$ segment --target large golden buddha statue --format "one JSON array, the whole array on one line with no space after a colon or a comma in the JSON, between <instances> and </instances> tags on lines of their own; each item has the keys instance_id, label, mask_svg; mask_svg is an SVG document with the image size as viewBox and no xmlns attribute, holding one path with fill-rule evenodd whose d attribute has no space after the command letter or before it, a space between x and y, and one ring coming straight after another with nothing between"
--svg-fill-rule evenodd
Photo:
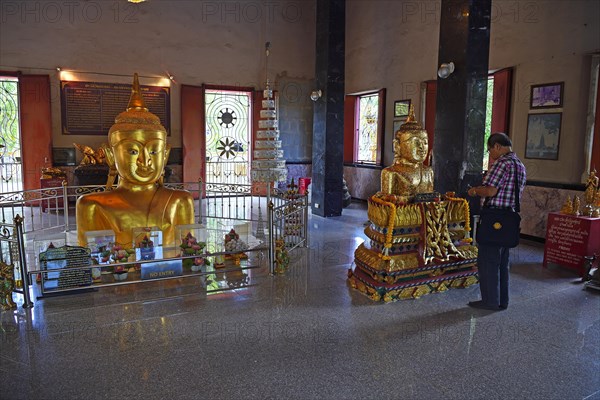
<instances>
[{"instance_id":1,"label":"large golden buddha statue","mask_svg":"<svg viewBox=\"0 0 600 400\"><path fill-rule=\"evenodd\" d=\"M406 121L395 134L393 143L394 157L394 164L382 170L381 177L381 192L385 194L390 194L404 197L408 200L418 193L428 193L433 192L433 171L431 167L424 164L428 154L428 138L427 133L415 119L413 106L411 105L409 115Z\"/></svg>"},{"instance_id":2,"label":"large golden buddha statue","mask_svg":"<svg viewBox=\"0 0 600 400\"><path fill-rule=\"evenodd\" d=\"M111 170L105 192L88 194L79 198L76 207L78 242L83 246L87 245L85 232L99 230L111 230L115 232L117 243L127 247L132 246L132 228L157 226L163 231L163 245L174 245L175 225L194 223L194 207L192 195L188 191L165 188L162 183L164 168L170 149L166 141L167 133L157 116L149 112L144 103L140 90L137 73L135 74L132 91L127 110L118 115L108 134L108 144L104 148L107 163ZM116 174L119 178L116 190L111 188Z\"/></svg>"},{"instance_id":3,"label":"large golden buddha statue","mask_svg":"<svg viewBox=\"0 0 600 400\"><path fill-rule=\"evenodd\" d=\"M369 223L364 232L369 239L355 250L355 268L349 271L349 282L351 286L370 296L374 300L394 301L400 299L417 298L425 294L472 285L477 282L476 273L477 248L471 244L468 202L463 198L456 198L452 192L442 196L433 192L433 169L424 164L428 154L427 132L416 122L412 106L407 121L394 136L394 164L384 169L381 175L381 190L368 199L368 213Z\"/></svg>"}]
</instances>

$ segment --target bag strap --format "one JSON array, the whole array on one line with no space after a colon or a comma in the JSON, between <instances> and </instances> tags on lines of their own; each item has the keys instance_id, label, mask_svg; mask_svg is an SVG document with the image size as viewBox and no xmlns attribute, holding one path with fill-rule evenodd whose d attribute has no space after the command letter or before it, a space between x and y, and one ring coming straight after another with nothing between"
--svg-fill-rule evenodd
<instances>
[{"instance_id":1,"label":"bag strap","mask_svg":"<svg viewBox=\"0 0 600 400\"><path fill-rule=\"evenodd\" d=\"M514 169L515 187L514 185L515 197L515 210L518 214L520 211L520 198L519 194L520 190L518 179L518 166L515 160L513 158L513 163L515 167Z\"/></svg>"}]
</instances>

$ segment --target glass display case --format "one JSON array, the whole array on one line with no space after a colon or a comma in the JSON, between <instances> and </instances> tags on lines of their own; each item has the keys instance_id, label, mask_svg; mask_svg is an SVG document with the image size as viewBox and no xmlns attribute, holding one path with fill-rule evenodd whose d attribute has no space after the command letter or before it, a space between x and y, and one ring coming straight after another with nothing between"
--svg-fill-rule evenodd
<instances>
[{"instance_id":1,"label":"glass display case","mask_svg":"<svg viewBox=\"0 0 600 400\"><path fill-rule=\"evenodd\" d=\"M257 239L252 233L252 228L249 222L217 218L208 218L205 224L178 225L175 230L175 244L172 248L163 246L163 232L157 227L142 227L133 229L133 241L128 247L115 242L115 235L113 231L91 231L86 233L87 247L68 246L64 234L35 242L36 266L28 271L31 275L38 274L43 275L43 293L66 291L88 288L135 283L147 280L193 277L200 277L200 282L208 292L216 292L243 287L249 283L250 269L257 268L264 258L260 251L267 250L266 242ZM61 247L60 251L54 250L47 252L51 242L54 248Z\"/></svg>"}]
</instances>

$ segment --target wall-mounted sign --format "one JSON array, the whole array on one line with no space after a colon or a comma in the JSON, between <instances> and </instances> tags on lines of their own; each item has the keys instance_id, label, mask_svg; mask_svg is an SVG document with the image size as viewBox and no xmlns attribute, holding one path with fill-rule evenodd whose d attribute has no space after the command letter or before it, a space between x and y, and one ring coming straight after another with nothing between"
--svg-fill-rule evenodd
<instances>
[{"instance_id":1,"label":"wall-mounted sign","mask_svg":"<svg viewBox=\"0 0 600 400\"><path fill-rule=\"evenodd\" d=\"M126 110L131 93L132 84L121 84L105 83L61 81L61 104L62 132L66 135L107 135L110 128L115 122L115 117L120 113ZM149 110L160 118L161 122L170 136L170 87L163 87L140 85L145 103Z\"/></svg>"}]
</instances>

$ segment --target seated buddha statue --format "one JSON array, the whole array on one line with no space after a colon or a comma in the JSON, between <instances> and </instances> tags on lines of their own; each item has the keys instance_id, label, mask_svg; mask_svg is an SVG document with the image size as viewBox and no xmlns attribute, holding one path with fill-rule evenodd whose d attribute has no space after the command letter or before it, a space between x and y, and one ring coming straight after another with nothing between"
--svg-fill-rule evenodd
<instances>
[{"instance_id":1,"label":"seated buddha statue","mask_svg":"<svg viewBox=\"0 0 600 400\"><path fill-rule=\"evenodd\" d=\"M409 115L406 121L395 134L393 143L394 157L394 163L390 166L383 169L381 175L381 193L399 196L408 201L417 193L428 193L433 191L433 171L431 167L423 164L428 154L428 138L427 133L415 119L413 106L411 105Z\"/></svg>"},{"instance_id":2,"label":"seated buddha statue","mask_svg":"<svg viewBox=\"0 0 600 400\"><path fill-rule=\"evenodd\" d=\"M433 169L425 164L428 154L428 134L415 119L414 110L411 106L407 120L394 135L394 163L381 171L381 191L369 197L367 213L369 220L364 232L368 240L358 246L354 254L354 269L348 270L348 280L351 286L368 295L374 300L394 301L399 299L416 298L429 293L440 292L453 288L467 287L477 282L477 247L472 245L470 234L470 216L468 202L463 198L457 198L451 191L442 196L433 192Z\"/></svg>"},{"instance_id":3,"label":"seated buddha statue","mask_svg":"<svg viewBox=\"0 0 600 400\"><path fill-rule=\"evenodd\" d=\"M163 245L174 245L175 225L194 223L194 205L192 195L187 191L170 189L163 186L162 177L170 149L166 141L167 133L157 116L149 112L144 103L140 90L137 73L135 74L132 92L127 110L118 115L108 134L108 144L104 146L106 161L110 168L106 191L84 195L77 200L76 209L78 242L82 246L87 245L86 232L98 230L113 230L116 236L116 242L127 247L132 246L132 228L157 226L163 231ZM116 189L112 188L116 174L119 178Z\"/></svg>"}]
</instances>

